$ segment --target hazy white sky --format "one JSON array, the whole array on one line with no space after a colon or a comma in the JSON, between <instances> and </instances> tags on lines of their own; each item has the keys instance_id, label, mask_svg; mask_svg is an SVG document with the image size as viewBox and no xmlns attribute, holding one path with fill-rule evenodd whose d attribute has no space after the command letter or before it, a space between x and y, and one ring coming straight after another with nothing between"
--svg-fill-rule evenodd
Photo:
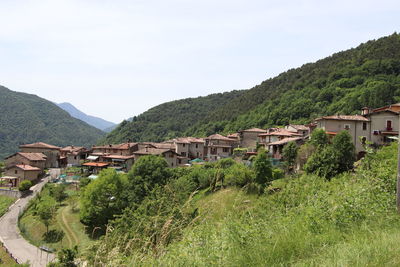
<instances>
[{"instance_id":1,"label":"hazy white sky","mask_svg":"<svg viewBox=\"0 0 400 267\"><path fill-rule=\"evenodd\" d=\"M151 107L166 101L238 89L247 89L290 68L298 67L305 63L314 61L373 39L399 31L400 25L400 2L396 0L343 0L338 1L312 0L197 0L130 0L0 0L0 84L12 90L31 93L56 102L69 102L86 113L116 122L141 113Z\"/></svg>"}]
</instances>

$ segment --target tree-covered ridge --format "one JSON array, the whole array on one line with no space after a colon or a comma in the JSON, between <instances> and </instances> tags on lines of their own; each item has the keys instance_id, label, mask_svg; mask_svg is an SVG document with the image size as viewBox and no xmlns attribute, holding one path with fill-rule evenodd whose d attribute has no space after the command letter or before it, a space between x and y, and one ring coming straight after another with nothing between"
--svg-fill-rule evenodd
<instances>
[{"instance_id":1,"label":"tree-covered ridge","mask_svg":"<svg viewBox=\"0 0 400 267\"><path fill-rule=\"evenodd\" d=\"M136 141L150 140L159 141L172 137L189 135L198 136L206 136L217 132L226 133L253 127L266 127L291 123L306 123L319 116L338 113L347 114L353 114L358 112L362 106L377 107L396 102L400 100L400 34L395 34L362 44L356 48L337 53L313 63L309 63L295 69L291 69L275 77L265 81L251 89L232 93L223 94L223 101L212 101L216 95L193 99L184 99L159 105L140 115L132 122L124 122L107 137L106 142L121 142L129 138Z\"/></svg>"},{"instance_id":2,"label":"tree-covered ridge","mask_svg":"<svg viewBox=\"0 0 400 267\"><path fill-rule=\"evenodd\" d=\"M363 106L377 107L396 102L400 100L400 35L396 34L363 44L356 48L337 53L331 56L313 63L306 64L296 69L292 69L249 90L239 98L215 111L223 116L218 117L212 114L188 130L186 134L208 134L209 129L225 132L229 132L251 127L267 127L275 125L284 125L290 123L301 123L308 122L319 116L338 113L345 114L353 114L359 111ZM246 103L253 104L251 109L244 109L239 116L224 116L226 110L239 110L242 106L238 103Z\"/></svg>"},{"instance_id":3,"label":"tree-covered ridge","mask_svg":"<svg viewBox=\"0 0 400 267\"><path fill-rule=\"evenodd\" d=\"M74 145L79 145L90 146L96 143L103 135L101 131L77 119L73 118L66 112L51 102L34 95L12 91L4 87L0 86L0 157L3 157L18 150L18 145L26 143L31 143L40 141L59 146Z\"/></svg>"},{"instance_id":4,"label":"tree-covered ridge","mask_svg":"<svg viewBox=\"0 0 400 267\"><path fill-rule=\"evenodd\" d=\"M220 106L230 102L234 99L242 95L244 91L235 90L235 91L225 93L213 94L205 97L189 98L165 103L152 108L136 117L133 117L131 121L124 121L105 138L101 143L115 143L128 141L128 139L136 141L161 141L179 136L206 115L215 110Z\"/></svg>"}]
</instances>

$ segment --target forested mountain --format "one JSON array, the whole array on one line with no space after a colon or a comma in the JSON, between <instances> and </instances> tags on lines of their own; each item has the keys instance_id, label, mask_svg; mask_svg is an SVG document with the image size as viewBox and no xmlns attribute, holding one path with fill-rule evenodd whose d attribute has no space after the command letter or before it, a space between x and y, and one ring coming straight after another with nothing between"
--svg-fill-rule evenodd
<instances>
[{"instance_id":1,"label":"forested mountain","mask_svg":"<svg viewBox=\"0 0 400 267\"><path fill-rule=\"evenodd\" d=\"M115 129L109 134L105 140L102 140L103 143L110 143L123 142L128 140L141 141L160 141L182 135L186 130L220 106L225 104L242 95L245 92L238 90L221 94L213 94L205 97L191 98L168 102L152 108L140 115L129 120L125 120Z\"/></svg>"},{"instance_id":2,"label":"forested mountain","mask_svg":"<svg viewBox=\"0 0 400 267\"><path fill-rule=\"evenodd\" d=\"M68 113L49 101L34 95L12 91L0 85L0 157L3 157L18 150L20 144L40 141L59 146L74 145L80 145L89 146L96 143L103 135L103 132L81 121L70 116Z\"/></svg>"},{"instance_id":3,"label":"forested mountain","mask_svg":"<svg viewBox=\"0 0 400 267\"><path fill-rule=\"evenodd\" d=\"M66 111L73 117L83 121L90 125L95 127L101 130L106 132L110 132L116 125L115 123L104 120L104 119L89 115L88 115L81 111L71 104L66 102L64 103L57 104L59 107Z\"/></svg>"},{"instance_id":4,"label":"forested mountain","mask_svg":"<svg viewBox=\"0 0 400 267\"><path fill-rule=\"evenodd\" d=\"M138 141L151 140L158 141L176 136L188 135L203 136L216 132L227 133L251 127L266 127L291 123L306 123L319 116L338 113L349 114L357 113L362 106L376 107L400 101L400 37L398 33L368 42L346 51L340 52L314 63L308 63L298 68L289 70L248 90L223 94L219 100L215 102L211 101L216 95L193 99L185 99L164 104L155 107L138 116L131 122L122 122L103 142L118 142L128 139Z\"/></svg>"}]
</instances>

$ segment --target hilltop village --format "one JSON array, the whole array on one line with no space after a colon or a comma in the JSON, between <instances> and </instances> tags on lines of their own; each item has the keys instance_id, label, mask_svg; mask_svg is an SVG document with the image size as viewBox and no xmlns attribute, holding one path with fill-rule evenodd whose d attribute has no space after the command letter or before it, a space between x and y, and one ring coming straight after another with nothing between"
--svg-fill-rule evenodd
<instances>
[{"instance_id":1,"label":"hilltop village","mask_svg":"<svg viewBox=\"0 0 400 267\"><path fill-rule=\"evenodd\" d=\"M1 179L8 181L10 185L17 186L23 180L35 180L41 177L47 168L61 168L75 166L82 167L89 174L96 174L104 168L113 168L117 170L127 172L138 158L147 155L159 155L165 159L169 167L190 166L191 164L217 160L237 155L246 156L255 155L260 147L264 148L273 160L278 161L282 160L282 148L291 141L300 146L309 138L312 131L317 128L324 129L330 138L344 130L348 131L351 136L356 149L357 158L362 158L365 153L365 145L368 144L377 147L387 144L394 140L398 135L400 107L400 103L374 109L363 108L360 115L339 115L325 116L318 118L312 123L305 125L299 125L289 124L282 128L273 128L265 129L253 128L244 130L224 136L219 134L214 134L205 138L187 137L177 138L160 143L148 142L128 142L120 144L114 144L95 146L89 149L72 145L63 148L40 142L20 146L20 151L5 158L5 171Z\"/></svg>"}]
</instances>

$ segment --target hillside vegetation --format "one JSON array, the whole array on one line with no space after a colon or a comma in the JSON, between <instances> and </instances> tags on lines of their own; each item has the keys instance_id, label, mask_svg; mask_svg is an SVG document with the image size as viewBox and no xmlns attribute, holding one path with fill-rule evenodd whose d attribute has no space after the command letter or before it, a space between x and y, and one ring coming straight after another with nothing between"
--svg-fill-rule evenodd
<instances>
[{"instance_id":1,"label":"hillside vegetation","mask_svg":"<svg viewBox=\"0 0 400 267\"><path fill-rule=\"evenodd\" d=\"M363 106L376 107L400 101L400 35L396 33L390 36L367 42L355 48L340 52L314 63L309 63L298 68L289 70L248 90L215 95L193 99L185 99L162 104L147 111L138 116L131 122L124 122L103 140L109 143L124 141L128 139L139 141L159 141L177 136L191 135L198 136L206 136L216 132L225 133L232 132L251 127L269 127L275 125L283 125L289 123L305 123L319 116L338 113L347 114L353 114L359 111Z\"/></svg>"},{"instance_id":2,"label":"hillside vegetation","mask_svg":"<svg viewBox=\"0 0 400 267\"><path fill-rule=\"evenodd\" d=\"M37 142L39 141L59 146L78 145L90 146L94 144L103 136L103 132L77 119L73 118L66 112L51 102L34 95L12 91L0 85L0 158L17 151L20 144Z\"/></svg>"},{"instance_id":3,"label":"hillside vegetation","mask_svg":"<svg viewBox=\"0 0 400 267\"><path fill-rule=\"evenodd\" d=\"M98 186L109 188L104 196L114 195L116 200L106 200L92 194L91 201L95 200L102 204L100 209L93 209L88 198L83 197L82 204L90 208L81 215L98 225L95 215L104 223L101 214L105 214L121 205L122 194L115 195L116 184L127 183L128 193L131 197L127 208L117 210L117 219L111 221L107 233L87 254L86 258L92 266L286 266L398 266L400 262L400 248L396 245L400 237L400 218L396 212L395 203L397 145L393 144L375 153L369 154L354 172L345 172L330 179L306 174L277 179L261 195L257 188L257 167L249 168L230 160L226 160L200 167L167 171L162 168L156 157L150 157L138 165L125 177L121 177L119 183L116 174L105 172L85 189L88 194ZM158 180L166 175L170 177L168 182Z\"/></svg>"}]
</instances>

